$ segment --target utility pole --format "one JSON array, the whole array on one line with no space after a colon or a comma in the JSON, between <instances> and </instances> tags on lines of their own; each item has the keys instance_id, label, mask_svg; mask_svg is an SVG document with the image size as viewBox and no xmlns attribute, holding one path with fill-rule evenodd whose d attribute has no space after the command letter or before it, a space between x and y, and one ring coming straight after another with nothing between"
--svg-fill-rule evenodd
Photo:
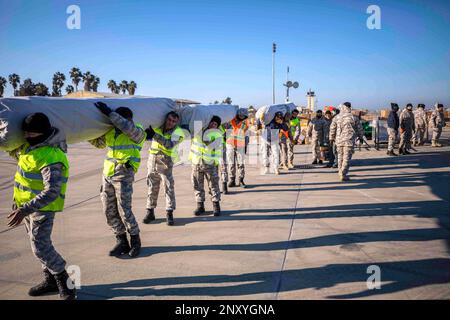
<instances>
[{"instance_id":1,"label":"utility pole","mask_svg":"<svg viewBox=\"0 0 450 320\"><path fill-rule=\"evenodd\" d=\"M276 47L276 43L273 43L272 52L272 103L275 104L275 59Z\"/></svg>"}]
</instances>

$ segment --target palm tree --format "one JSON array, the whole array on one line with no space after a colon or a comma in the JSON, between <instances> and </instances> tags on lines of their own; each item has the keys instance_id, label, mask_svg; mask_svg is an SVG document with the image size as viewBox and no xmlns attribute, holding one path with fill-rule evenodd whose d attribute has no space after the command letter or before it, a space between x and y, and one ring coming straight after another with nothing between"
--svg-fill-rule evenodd
<instances>
[{"instance_id":1,"label":"palm tree","mask_svg":"<svg viewBox=\"0 0 450 320\"><path fill-rule=\"evenodd\" d=\"M100 83L100 78L96 76L93 75L92 77L93 81L92 80L91 88L93 92L97 92L99 83Z\"/></svg>"},{"instance_id":2,"label":"palm tree","mask_svg":"<svg viewBox=\"0 0 450 320\"><path fill-rule=\"evenodd\" d=\"M0 97L3 97L5 86L6 88L7 80L5 78L0 76Z\"/></svg>"},{"instance_id":3,"label":"palm tree","mask_svg":"<svg viewBox=\"0 0 450 320\"><path fill-rule=\"evenodd\" d=\"M34 96L35 94L35 85L30 78L26 78L28 79L25 79L22 85L20 85L20 87L18 91L18 95L21 96Z\"/></svg>"},{"instance_id":4,"label":"palm tree","mask_svg":"<svg viewBox=\"0 0 450 320\"><path fill-rule=\"evenodd\" d=\"M37 96L49 96L49 89L45 84L41 83L36 83L38 84L34 85L34 94Z\"/></svg>"},{"instance_id":5,"label":"palm tree","mask_svg":"<svg viewBox=\"0 0 450 320\"><path fill-rule=\"evenodd\" d=\"M79 68L74 67L68 72L70 73L70 77L72 80L72 82L75 86L75 90L78 91L78 85L81 80L83 75Z\"/></svg>"},{"instance_id":6,"label":"palm tree","mask_svg":"<svg viewBox=\"0 0 450 320\"><path fill-rule=\"evenodd\" d=\"M68 94L73 93L75 89L72 85L68 85L65 89L66 93Z\"/></svg>"},{"instance_id":7,"label":"palm tree","mask_svg":"<svg viewBox=\"0 0 450 320\"><path fill-rule=\"evenodd\" d=\"M122 92L122 94L126 94L125 93L128 89L128 82L126 80L122 80L119 86L119 87Z\"/></svg>"},{"instance_id":8,"label":"palm tree","mask_svg":"<svg viewBox=\"0 0 450 320\"><path fill-rule=\"evenodd\" d=\"M107 86L111 91L111 93L117 93L118 88L117 83L113 80L109 80Z\"/></svg>"},{"instance_id":9,"label":"palm tree","mask_svg":"<svg viewBox=\"0 0 450 320\"><path fill-rule=\"evenodd\" d=\"M135 93L136 88L137 90L137 84L133 81L131 81L128 85L128 91L130 95L134 95Z\"/></svg>"},{"instance_id":10,"label":"palm tree","mask_svg":"<svg viewBox=\"0 0 450 320\"><path fill-rule=\"evenodd\" d=\"M90 72L90 71L85 72L82 76L84 83L84 91L90 91L91 87L92 80L93 76Z\"/></svg>"},{"instance_id":11,"label":"palm tree","mask_svg":"<svg viewBox=\"0 0 450 320\"><path fill-rule=\"evenodd\" d=\"M16 74L10 74L8 78L10 83L12 86L14 90L14 96L16 96L18 95L18 91L17 88L20 83L20 76Z\"/></svg>"},{"instance_id":12,"label":"palm tree","mask_svg":"<svg viewBox=\"0 0 450 320\"><path fill-rule=\"evenodd\" d=\"M64 74L60 72L56 72L53 76L52 83L52 96L59 97L57 96L61 96L61 89L64 85L64 80L65 82L66 78Z\"/></svg>"},{"instance_id":13,"label":"palm tree","mask_svg":"<svg viewBox=\"0 0 450 320\"><path fill-rule=\"evenodd\" d=\"M231 104L232 103L232 99L229 97L227 97L224 101L223 99L223 103L227 104Z\"/></svg>"}]
</instances>

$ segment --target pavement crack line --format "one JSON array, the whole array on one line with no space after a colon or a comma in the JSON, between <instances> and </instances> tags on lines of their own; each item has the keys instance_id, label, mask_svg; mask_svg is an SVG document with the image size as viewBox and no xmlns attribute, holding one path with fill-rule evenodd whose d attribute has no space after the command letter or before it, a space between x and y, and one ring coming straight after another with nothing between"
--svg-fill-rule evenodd
<instances>
[{"instance_id":1,"label":"pavement crack line","mask_svg":"<svg viewBox=\"0 0 450 320\"><path fill-rule=\"evenodd\" d=\"M290 226L289 234L283 256L281 267L279 271L278 276L275 293L275 300L278 300L279 293L281 289L282 282L282 278L284 270L287 257L287 254L290 247L290 243L292 238L294 224L296 219L296 213L299 200L303 180L305 171L305 169L302 169L299 184L299 188L297 194L294 208ZM307 152L305 155L305 159L304 160L306 164L306 161L307 155L311 152Z\"/></svg>"}]
</instances>

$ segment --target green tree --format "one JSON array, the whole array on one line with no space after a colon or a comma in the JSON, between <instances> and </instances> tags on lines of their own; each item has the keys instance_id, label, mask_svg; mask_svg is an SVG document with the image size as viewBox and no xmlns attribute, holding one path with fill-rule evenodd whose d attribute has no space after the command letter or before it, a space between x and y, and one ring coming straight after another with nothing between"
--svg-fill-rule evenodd
<instances>
[{"instance_id":1,"label":"green tree","mask_svg":"<svg viewBox=\"0 0 450 320\"><path fill-rule=\"evenodd\" d=\"M65 90L67 94L73 93L75 89L72 85L67 85L69 86L66 86Z\"/></svg>"},{"instance_id":2,"label":"green tree","mask_svg":"<svg viewBox=\"0 0 450 320\"><path fill-rule=\"evenodd\" d=\"M84 84L84 91L90 91L91 89L92 84L93 80L93 76L90 71L88 71L82 75Z\"/></svg>"},{"instance_id":3,"label":"green tree","mask_svg":"<svg viewBox=\"0 0 450 320\"><path fill-rule=\"evenodd\" d=\"M227 98L223 100L223 103L231 105L232 101L233 100L229 97L227 97Z\"/></svg>"},{"instance_id":4,"label":"green tree","mask_svg":"<svg viewBox=\"0 0 450 320\"><path fill-rule=\"evenodd\" d=\"M45 84L41 83L38 83L34 85L34 94L37 96L49 96L49 89Z\"/></svg>"},{"instance_id":5,"label":"green tree","mask_svg":"<svg viewBox=\"0 0 450 320\"><path fill-rule=\"evenodd\" d=\"M128 82L126 80L122 80L119 86L119 87L122 92L122 94L125 94L128 89Z\"/></svg>"},{"instance_id":6,"label":"green tree","mask_svg":"<svg viewBox=\"0 0 450 320\"><path fill-rule=\"evenodd\" d=\"M3 97L4 92L7 82L7 80L3 77L0 76L0 97Z\"/></svg>"},{"instance_id":7,"label":"green tree","mask_svg":"<svg viewBox=\"0 0 450 320\"><path fill-rule=\"evenodd\" d=\"M21 84L19 89L18 91L18 95L21 96L34 96L36 91L35 90L35 85L30 78L28 78L24 80L23 84Z\"/></svg>"},{"instance_id":8,"label":"green tree","mask_svg":"<svg viewBox=\"0 0 450 320\"><path fill-rule=\"evenodd\" d=\"M52 83L52 96L57 97L62 96L61 89L64 85L64 80L65 82L66 78L64 74L60 72L56 72L53 76Z\"/></svg>"},{"instance_id":9,"label":"green tree","mask_svg":"<svg viewBox=\"0 0 450 320\"><path fill-rule=\"evenodd\" d=\"M100 78L96 76L93 75L92 78L91 88L93 92L97 92L99 83L100 83Z\"/></svg>"},{"instance_id":10,"label":"green tree","mask_svg":"<svg viewBox=\"0 0 450 320\"><path fill-rule=\"evenodd\" d=\"M10 83L12 86L14 90L14 96L17 96L19 92L18 92L17 88L20 84L20 76L16 74L10 74L8 78Z\"/></svg>"},{"instance_id":11,"label":"green tree","mask_svg":"<svg viewBox=\"0 0 450 320\"><path fill-rule=\"evenodd\" d=\"M215 99L214 104L219 104L219 102L220 101L216 100Z\"/></svg>"},{"instance_id":12,"label":"green tree","mask_svg":"<svg viewBox=\"0 0 450 320\"><path fill-rule=\"evenodd\" d=\"M118 93L118 87L117 83L113 80L109 80L107 84L107 87L110 89L111 93Z\"/></svg>"},{"instance_id":13,"label":"green tree","mask_svg":"<svg viewBox=\"0 0 450 320\"><path fill-rule=\"evenodd\" d=\"M75 87L75 91L78 91L78 85L79 83L82 79L83 75L79 68L73 67L70 71L70 77L72 80L72 82Z\"/></svg>"},{"instance_id":14,"label":"green tree","mask_svg":"<svg viewBox=\"0 0 450 320\"><path fill-rule=\"evenodd\" d=\"M135 93L136 88L137 90L137 85L135 81L131 81L128 85L128 88L127 88L130 95L134 95Z\"/></svg>"}]
</instances>

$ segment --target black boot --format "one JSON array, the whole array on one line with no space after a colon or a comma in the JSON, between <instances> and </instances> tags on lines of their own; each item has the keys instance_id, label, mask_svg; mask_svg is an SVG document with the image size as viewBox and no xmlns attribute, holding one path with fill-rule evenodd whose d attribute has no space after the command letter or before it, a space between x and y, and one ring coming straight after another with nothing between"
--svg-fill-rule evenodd
<instances>
[{"instance_id":1,"label":"black boot","mask_svg":"<svg viewBox=\"0 0 450 320\"><path fill-rule=\"evenodd\" d=\"M228 182L228 187L236 187L235 179L231 179L229 183Z\"/></svg>"},{"instance_id":2,"label":"black boot","mask_svg":"<svg viewBox=\"0 0 450 320\"><path fill-rule=\"evenodd\" d=\"M117 243L109 253L110 256L114 256L117 257L123 254L125 254L129 252L130 250L130 246L128 242L127 235L125 234L121 234L123 235L116 235Z\"/></svg>"},{"instance_id":3,"label":"black boot","mask_svg":"<svg viewBox=\"0 0 450 320\"><path fill-rule=\"evenodd\" d=\"M145 224L150 224L153 220L154 222L155 218L154 210L153 208L151 209L147 209L147 213L143 220L144 225Z\"/></svg>"},{"instance_id":4,"label":"black boot","mask_svg":"<svg viewBox=\"0 0 450 320\"><path fill-rule=\"evenodd\" d=\"M50 273L48 269L44 269L43 272L44 276L44 280L42 282L35 286L31 288L30 289L28 293L31 296L40 296L49 293L57 293L58 291L58 287L55 280L54 276Z\"/></svg>"},{"instance_id":5,"label":"black boot","mask_svg":"<svg viewBox=\"0 0 450 320\"><path fill-rule=\"evenodd\" d=\"M197 205L197 207L195 211L194 210L194 215L198 216L205 213L205 211L204 202L198 202Z\"/></svg>"},{"instance_id":6,"label":"black boot","mask_svg":"<svg viewBox=\"0 0 450 320\"><path fill-rule=\"evenodd\" d=\"M228 183L224 182L222 184L222 193L224 194L228 194L228 189L227 184Z\"/></svg>"},{"instance_id":7,"label":"black boot","mask_svg":"<svg viewBox=\"0 0 450 320\"><path fill-rule=\"evenodd\" d=\"M318 163L316 159L312 161L314 162L310 163L313 164L313 165Z\"/></svg>"},{"instance_id":8,"label":"black boot","mask_svg":"<svg viewBox=\"0 0 450 320\"><path fill-rule=\"evenodd\" d=\"M213 215L216 216L220 216L221 211L220 206L220 202L213 202Z\"/></svg>"},{"instance_id":9,"label":"black boot","mask_svg":"<svg viewBox=\"0 0 450 320\"><path fill-rule=\"evenodd\" d=\"M240 178L239 182L239 186L242 188L246 188L247 187L245 183L244 182L244 178Z\"/></svg>"},{"instance_id":10,"label":"black boot","mask_svg":"<svg viewBox=\"0 0 450 320\"><path fill-rule=\"evenodd\" d=\"M167 221L167 225L172 226L174 225L173 210L167 210L166 213Z\"/></svg>"},{"instance_id":11,"label":"black boot","mask_svg":"<svg viewBox=\"0 0 450 320\"><path fill-rule=\"evenodd\" d=\"M70 279L69 281L69 276L65 270L64 271L54 276L58 289L59 293L61 299L66 300L74 300L76 297L76 289L74 288L70 289L68 286L68 282L72 283Z\"/></svg>"},{"instance_id":12,"label":"black boot","mask_svg":"<svg viewBox=\"0 0 450 320\"><path fill-rule=\"evenodd\" d=\"M130 257L135 257L139 255L141 247L141 242L139 234L135 235L130 235L130 238L131 248L128 253Z\"/></svg>"}]
</instances>

